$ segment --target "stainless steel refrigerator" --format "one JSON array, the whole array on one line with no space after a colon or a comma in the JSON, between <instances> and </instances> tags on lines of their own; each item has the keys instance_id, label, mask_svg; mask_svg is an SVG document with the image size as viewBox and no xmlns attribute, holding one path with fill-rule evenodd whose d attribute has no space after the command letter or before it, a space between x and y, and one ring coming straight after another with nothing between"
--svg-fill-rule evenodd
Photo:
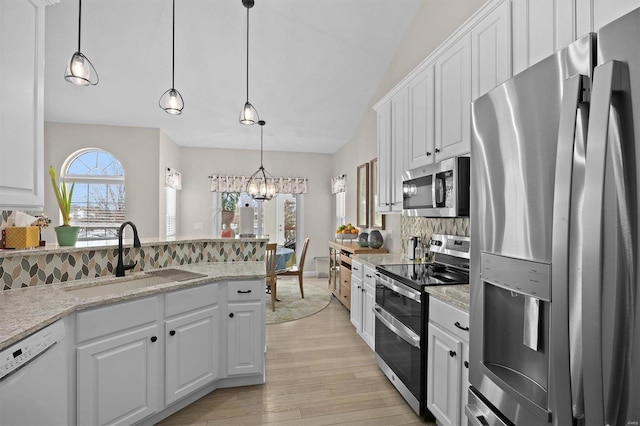
<instances>
[{"instance_id":1,"label":"stainless steel refrigerator","mask_svg":"<svg viewBox=\"0 0 640 426\"><path fill-rule=\"evenodd\" d=\"M640 263L638 194L640 183L640 8L572 44L501 85L472 103L471 196L471 276L470 391L466 412L470 425L640 425L640 306L637 270Z\"/></svg>"}]
</instances>

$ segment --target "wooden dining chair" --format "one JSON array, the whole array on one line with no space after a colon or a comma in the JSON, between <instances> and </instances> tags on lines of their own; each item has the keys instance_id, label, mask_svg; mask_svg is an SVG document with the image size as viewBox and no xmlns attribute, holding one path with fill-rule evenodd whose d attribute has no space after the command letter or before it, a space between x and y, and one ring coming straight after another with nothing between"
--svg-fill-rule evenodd
<instances>
[{"instance_id":1,"label":"wooden dining chair","mask_svg":"<svg viewBox=\"0 0 640 426\"><path fill-rule=\"evenodd\" d=\"M276 270L276 257L277 243L269 243L266 247L266 285L269 290L271 294L272 311L275 311L276 293L276 285L277 281Z\"/></svg>"},{"instance_id":2,"label":"wooden dining chair","mask_svg":"<svg viewBox=\"0 0 640 426\"><path fill-rule=\"evenodd\" d=\"M306 255L309 242L310 238L305 238L302 251L301 256L297 265L281 272L278 272L277 275L282 276L296 276L298 277L301 295L302 298L304 298L303 282L303 272Z\"/></svg>"}]
</instances>

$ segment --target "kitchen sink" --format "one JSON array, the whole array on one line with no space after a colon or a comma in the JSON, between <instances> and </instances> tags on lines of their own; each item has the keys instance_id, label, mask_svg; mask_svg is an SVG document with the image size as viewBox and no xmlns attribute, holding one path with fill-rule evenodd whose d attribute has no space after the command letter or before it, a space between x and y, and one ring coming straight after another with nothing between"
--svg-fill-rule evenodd
<instances>
[{"instance_id":1,"label":"kitchen sink","mask_svg":"<svg viewBox=\"0 0 640 426\"><path fill-rule=\"evenodd\" d=\"M65 291L77 297L86 298L116 294L171 282L185 281L187 280L206 277L208 275L171 268L164 268L154 271L146 272L142 275L137 276L133 276L127 279L105 284L98 285L80 286L70 287L64 288Z\"/></svg>"},{"instance_id":2,"label":"kitchen sink","mask_svg":"<svg viewBox=\"0 0 640 426\"><path fill-rule=\"evenodd\" d=\"M129 279L106 284L86 286L81 286L64 288L65 291L77 297L84 298L89 298L120 293L175 281L166 277L150 276L143 275L139 277L132 277Z\"/></svg>"},{"instance_id":3,"label":"kitchen sink","mask_svg":"<svg viewBox=\"0 0 640 426\"><path fill-rule=\"evenodd\" d=\"M184 281L199 278L203 278L207 276L206 274L202 274L173 268L164 268L149 272L144 273L156 277L162 277L170 279L170 281Z\"/></svg>"}]
</instances>

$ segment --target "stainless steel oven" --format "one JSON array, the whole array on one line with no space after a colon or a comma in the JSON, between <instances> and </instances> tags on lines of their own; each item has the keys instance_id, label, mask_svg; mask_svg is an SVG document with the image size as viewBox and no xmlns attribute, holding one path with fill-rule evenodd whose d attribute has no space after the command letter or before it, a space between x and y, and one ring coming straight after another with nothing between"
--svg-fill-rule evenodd
<instances>
[{"instance_id":1,"label":"stainless steel oven","mask_svg":"<svg viewBox=\"0 0 640 426\"><path fill-rule=\"evenodd\" d=\"M422 393L425 387L423 382L422 367L424 363L423 355L421 350L423 309L427 300L424 292L414 289L379 273L376 279L376 291L374 312L375 316L375 342L376 360L379 366L417 414L423 415L424 408L420 402L424 400Z\"/></svg>"},{"instance_id":2,"label":"stainless steel oven","mask_svg":"<svg viewBox=\"0 0 640 426\"><path fill-rule=\"evenodd\" d=\"M448 217L468 216L470 195L469 189L470 183L470 157L455 157L437 163L408 171L403 174L403 216Z\"/></svg>"},{"instance_id":3,"label":"stainless steel oven","mask_svg":"<svg viewBox=\"0 0 640 426\"><path fill-rule=\"evenodd\" d=\"M435 263L413 263L382 265L377 266L375 304L375 356L377 364L417 414L426 418L433 419L432 415L426 408L426 365L427 343L425 326L428 315L428 294L424 287L439 285L468 284L469 238L443 235L432 235L430 244L431 251L435 252Z\"/></svg>"}]
</instances>

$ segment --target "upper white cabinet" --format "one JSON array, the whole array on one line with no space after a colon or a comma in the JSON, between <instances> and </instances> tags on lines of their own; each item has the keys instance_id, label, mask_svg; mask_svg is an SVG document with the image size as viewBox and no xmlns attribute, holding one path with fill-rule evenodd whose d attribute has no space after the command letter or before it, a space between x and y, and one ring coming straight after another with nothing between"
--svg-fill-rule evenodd
<instances>
[{"instance_id":1,"label":"upper white cabinet","mask_svg":"<svg viewBox=\"0 0 640 426\"><path fill-rule=\"evenodd\" d=\"M500 4L474 27L471 31L472 47L471 45L472 59L472 101L486 93L511 77L511 28L510 23L511 9L509 1Z\"/></svg>"},{"instance_id":2,"label":"upper white cabinet","mask_svg":"<svg viewBox=\"0 0 640 426\"><path fill-rule=\"evenodd\" d=\"M419 74L408 85L409 94L410 118L408 149L408 153L409 169L420 167L434 162L435 156L435 105L434 101L435 97L435 67L429 66Z\"/></svg>"},{"instance_id":3,"label":"upper white cabinet","mask_svg":"<svg viewBox=\"0 0 640 426\"><path fill-rule=\"evenodd\" d=\"M377 203L375 207L377 212L385 213L402 211L402 174L405 170L407 163L405 153L405 146L408 136L408 92L405 87L391 99L377 107L377 136L378 160Z\"/></svg>"},{"instance_id":4,"label":"upper white cabinet","mask_svg":"<svg viewBox=\"0 0 640 426\"><path fill-rule=\"evenodd\" d=\"M469 152L470 148L470 111L471 89L471 40L469 35L465 35L448 49L435 62L435 118L436 122L435 131L436 141L435 156L437 161L457 155Z\"/></svg>"},{"instance_id":5,"label":"upper white cabinet","mask_svg":"<svg viewBox=\"0 0 640 426\"><path fill-rule=\"evenodd\" d=\"M639 7L640 7L640 0L576 0L576 23L578 38L590 32L596 32L598 29L619 17Z\"/></svg>"},{"instance_id":6,"label":"upper white cabinet","mask_svg":"<svg viewBox=\"0 0 640 426\"><path fill-rule=\"evenodd\" d=\"M42 209L44 202L44 155L43 151L44 125L44 49L45 5L56 3L60 0L1 0L0 5L0 95L3 99L0 111L0 150L3 154L0 158L0 210L23 209Z\"/></svg>"}]
</instances>

